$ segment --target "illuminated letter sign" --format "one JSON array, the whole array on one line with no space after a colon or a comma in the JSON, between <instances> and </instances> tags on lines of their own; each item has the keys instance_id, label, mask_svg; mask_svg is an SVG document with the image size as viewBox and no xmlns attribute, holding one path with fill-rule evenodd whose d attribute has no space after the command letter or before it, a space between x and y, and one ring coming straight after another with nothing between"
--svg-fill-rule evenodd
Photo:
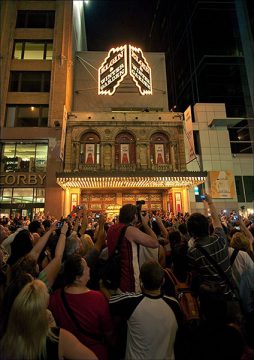
<instances>
[{"instance_id":1,"label":"illuminated letter sign","mask_svg":"<svg viewBox=\"0 0 254 360\"><path fill-rule=\"evenodd\" d=\"M141 95L152 95L152 84L151 69L148 64L145 58L141 49L131 46L124 45L124 46L113 48L109 51L108 55L100 67L98 71L98 95L113 95L120 84L128 72L129 67L129 73L137 86ZM126 55L128 50L128 56Z\"/></svg>"},{"instance_id":2,"label":"illuminated letter sign","mask_svg":"<svg viewBox=\"0 0 254 360\"><path fill-rule=\"evenodd\" d=\"M112 48L109 52L107 57L104 61L100 67L98 71L98 87L99 85L98 94L101 95L113 95L117 87L119 86L123 79L127 74L127 45L115 48Z\"/></svg>"},{"instance_id":3,"label":"illuminated letter sign","mask_svg":"<svg viewBox=\"0 0 254 360\"><path fill-rule=\"evenodd\" d=\"M152 93L152 84L151 69L148 64L145 58L141 49L129 45L129 72L136 85L138 88L141 95L151 95Z\"/></svg>"}]
</instances>

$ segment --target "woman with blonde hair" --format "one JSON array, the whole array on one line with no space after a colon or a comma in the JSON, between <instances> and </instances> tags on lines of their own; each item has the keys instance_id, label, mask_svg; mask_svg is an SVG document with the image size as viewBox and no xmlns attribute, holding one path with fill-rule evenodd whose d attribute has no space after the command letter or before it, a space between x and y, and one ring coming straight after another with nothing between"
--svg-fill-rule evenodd
<instances>
[{"instance_id":1,"label":"woman with blonde hair","mask_svg":"<svg viewBox=\"0 0 254 360\"><path fill-rule=\"evenodd\" d=\"M22 289L16 298L12 306L6 331L0 342L0 357L2 360L17 359L24 359L28 360L41 359L82 359L95 360L97 358L93 352L85 346L80 343L76 337L69 332L63 329L49 327L47 312L49 297L46 285L41 280L33 280Z\"/></svg>"}]
</instances>

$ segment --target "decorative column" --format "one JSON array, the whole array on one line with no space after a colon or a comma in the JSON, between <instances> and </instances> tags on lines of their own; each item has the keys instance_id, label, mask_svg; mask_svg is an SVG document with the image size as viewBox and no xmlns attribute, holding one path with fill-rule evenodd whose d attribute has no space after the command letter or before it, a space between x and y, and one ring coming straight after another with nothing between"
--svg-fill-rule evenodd
<instances>
[{"instance_id":1,"label":"decorative column","mask_svg":"<svg viewBox=\"0 0 254 360\"><path fill-rule=\"evenodd\" d=\"M73 149L74 155L73 160L74 158L73 164L74 162L74 170L75 172L79 171L79 158L80 154L79 156L80 150L80 143L78 142L74 142L73 145Z\"/></svg>"},{"instance_id":2,"label":"decorative column","mask_svg":"<svg viewBox=\"0 0 254 360\"><path fill-rule=\"evenodd\" d=\"M100 169L103 169L104 167L104 148L105 144L101 143L100 144L100 167L99 165Z\"/></svg>"},{"instance_id":3,"label":"decorative column","mask_svg":"<svg viewBox=\"0 0 254 360\"><path fill-rule=\"evenodd\" d=\"M176 166L175 151L175 144L171 143L170 146L170 158L172 166L172 170L174 171L176 170Z\"/></svg>"}]
</instances>

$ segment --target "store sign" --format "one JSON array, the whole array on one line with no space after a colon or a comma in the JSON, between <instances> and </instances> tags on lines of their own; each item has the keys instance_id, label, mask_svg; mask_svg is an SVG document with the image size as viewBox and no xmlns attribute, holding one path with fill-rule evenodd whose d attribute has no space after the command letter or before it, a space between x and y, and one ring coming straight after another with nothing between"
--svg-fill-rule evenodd
<instances>
[{"instance_id":1,"label":"store sign","mask_svg":"<svg viewBox=\"0 0 254 360\"><path fill-rule=\"evenodd\" d=\"M4 175L0 175L0 185L37 185L41 186L45 185L46 174L4 174Z\"/></svg>"},{"instance_id":2,"label":"store sign","mask_svg":"<svg viewBox=\"0 0 254 360\"><path fill-rule=\"evenodd\" d=\"M136 85L138 88L141 95L151 95L152 93L152 82L151 69L148 64L145 58L141 49L129 45L129 72Z\"/></svg>"},{"instance_id":3,"label":"store sign","mask_svg":"<svg viewBox=\"0 0 254 360\"><path fill-rule=\"evenodd\" d=\"M231 170L227 170L223 171L210 171L209 174L210 187L210 191L212 198L222 199L225 198L235 198L236 196L235 187L235 183L233 174Z\"/></svg>"},{"instance_id":4,"label":"store sign","mask_svg":"<svg viewBox=\"0 0 254 360\"><path fill-rule=\"evenodd\" d=\"M113 95L120 84L128 73L128 70L131 77L138 88L141 95L152 95L152 82L151 69L148 64L145 58L141 49L134 47L130 45L124 45L124 46L113 48L110 50L106 58L103 62L98 71L98 95Z\"/></svg>"},{"instance_id":5,"label":"store sign","mask_svg":"<svg viewBox=\"0 0 254 360\"><path fill-rule=\"evenodd\" d=\"M98 82L99 86L98 93L100 95L113 95L119 85L127 74L127 45L115 48L113 48L109 51L108 55L100 67L98 71Z\"/></svg>"}]
</instances>

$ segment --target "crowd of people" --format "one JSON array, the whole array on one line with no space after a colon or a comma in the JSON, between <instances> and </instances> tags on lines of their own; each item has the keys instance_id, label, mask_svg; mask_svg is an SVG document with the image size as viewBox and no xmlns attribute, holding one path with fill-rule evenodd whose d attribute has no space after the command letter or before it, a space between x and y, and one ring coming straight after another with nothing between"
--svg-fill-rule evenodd
<instances>
[{"instance_id":1,"label":"crowd of people","mask_svg":"<svg viewBox=\"0 0 254 360\"><path fill-rule=\"evenodd\" d=\"M17 214L13 218L1 217L0 225L0 359L19 359L133 359L181 359L226 359L245 360L254 359L254 219L242 217L234 211L218 213L211 197L206 193L204 203L209 210L209 217L198 213L174 214L161 211L143 212L140 205L125 204L120 210L119 216L108 220L104 214L94 218L81 207L77 207L65 218L57 219L50 215L37 214L32 221ZM108 281L106 269L108 262L119 252L120 256L119 281L115 283Z\"/></svg>"}]
</instances>

